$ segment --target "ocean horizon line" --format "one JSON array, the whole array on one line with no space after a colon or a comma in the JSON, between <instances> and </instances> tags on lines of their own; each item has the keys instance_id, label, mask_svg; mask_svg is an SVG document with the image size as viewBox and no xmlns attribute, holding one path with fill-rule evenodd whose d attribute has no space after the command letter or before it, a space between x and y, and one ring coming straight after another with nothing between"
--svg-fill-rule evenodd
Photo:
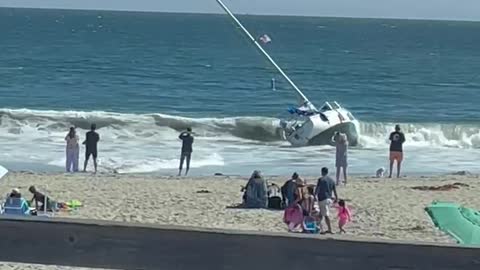
<instances>
[{"instance_id":1,"label":"ocean horizon line","mask_svg":"<svg viewBox=\"0 0 480 270\"><path fill-rule=\"evenodd\" d=\"M367 20L376 20L399 21L414 21L437 22L451 22L474 23L480 23L480 19L444 18L433 18L411 17L406 17L402 18L398 17L391 17L371 16L373 17L368 16L364 17L360 16L336 15L320 15L304 14L306 15L298 14L273 14L266 13L258 14L235 12L234 13L239 16L252 17L266 17L289 18L313 18L336 19ZM197 11L193 12L170 10L163 11L159 10L144 10L140 9L136 10L120 9L75 8L55 7L32 7L10 6L0 6L0 9L19 9L26 10L59 11L71 11L76 12L89 11L121 13L152 13L186 15L204 15L229 16L221 12L209 12Z\"/></svg>"}]
</instances>

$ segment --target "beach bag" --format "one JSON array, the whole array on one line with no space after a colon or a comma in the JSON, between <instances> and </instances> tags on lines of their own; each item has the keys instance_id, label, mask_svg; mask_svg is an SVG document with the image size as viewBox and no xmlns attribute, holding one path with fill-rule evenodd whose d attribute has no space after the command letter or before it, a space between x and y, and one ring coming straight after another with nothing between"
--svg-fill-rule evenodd
<instances>
[{"instance_id":1,"label":"beach bag","mask_svg":"<svg viewBox=\"0 0 480 270\"><path fill-rule=\"evenodd\" d=\"M282 201L281 197L277 196L273 196L268 198L268 208L273 209L275 209L279 210L283 209L282 206Z\"/></svg>"},{"instance_id":2,"label":"beach bag","mask_svg":"<svg viewBox=\"0 0 480 270\"><path fill-rule=\"evenodd\" d=\"M289 224L289 223L302 224L304 218L303 215L301 207L298 205L294 205L294 206L286 208L284 212L284 216L283 219L284 223Z\"/></svg>"},{"instance_id":3,"label":"beach bag","mask_svg":"<svg viewBox=\"0 0 480 270\"><path fill-rule=\"evenodd\" d=\"M304 220L303 224L303 228L305 233L319 233L319 230L317 226L317 223L314 218L310 217L306 217Z\"/></svg>"},{"instance_id":4,"label":"beach bag","mask_svg":"<svg viewBox=\"0 0 480 270\"><path fill-rule=\"evenodd\" d=\"M283 209L282 204L283 206L282 199L279 195L278 196L280 190L279 187L274 184L273 184L269 186L268 195L268 208L270 209L274 209L281 210Z\"/></svg>"}]
</instances>

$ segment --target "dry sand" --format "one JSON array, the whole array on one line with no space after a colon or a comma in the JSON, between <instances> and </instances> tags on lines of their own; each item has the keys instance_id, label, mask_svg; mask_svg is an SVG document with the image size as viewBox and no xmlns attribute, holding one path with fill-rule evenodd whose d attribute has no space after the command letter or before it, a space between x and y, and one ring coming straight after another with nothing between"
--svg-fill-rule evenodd
<instances>
[{"instance_id":1,"label":"dry sand","mask_svg":"<svg viewBox=\"0 0 480 270\"><path fill-rule=\"evenodd\" d=\"M19 187L23 195L29 199L28 186L35 185L41 190L47 189L49 195L59 201L77 199L83 202L84 207L74 212L59 214L64 217L181 225L246 230L283 232L288 233L282 221L283 211L231 209L231 206L241 202L241 186L246 184L246 178L236 177L207 177L185 178L143 176L139 175L45 174L13 173L1 180L0 187L0 194L7 194L12 187ZM435 229L423 208L434 200L440 200L457 202L476 209L480 209L480 185L478 176L445 176L393 179L355 178L350 180L350 184L338 188L339 196L347 201L353 213L353 221L348 225L346 237L355 236L382 239L419 240L419 241L453 243L452 239ZM426 191L412 190L413 186L436 186L457 183L468 184L449 191ZM37 266L4 263L0 265L0 269L80 269L76 268ZM283 183L286 177L266 177L270 182ZM307 182L313 184L317 181L310 176Z\"/></svg>"}]
</instances>

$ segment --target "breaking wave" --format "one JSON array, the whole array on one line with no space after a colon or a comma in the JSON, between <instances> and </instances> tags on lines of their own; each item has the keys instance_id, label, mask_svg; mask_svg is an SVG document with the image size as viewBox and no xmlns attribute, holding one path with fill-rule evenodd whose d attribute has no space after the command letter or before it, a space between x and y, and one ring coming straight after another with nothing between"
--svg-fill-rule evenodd
<instances>
[{"instance_id":1,"label":"breaking wave","mask_svg":"<svg viewBox=\"0 0 480 270\"><path fill-rule=\"evenodd\" d=\"M13 136L19 134L36 131L49 133L64 132L71 126L75 126L81 129L88 129L91 123L95 123L99 129L107 129L115 131L121 136L125 136L131 139L140 139L155 136L174 136L174 131L179 131L192 126L197 136L216 138L224 138L246 140L262 142L273 142L282 140L281 131L279 127L279 119L264 117L237 117L215 118L190 118L172 115L160 114L132 114L96 111L92 112L70 111L55 111L20 109L0 109L0 129ZM462 148L480 148L480 125L471 124L405 123L402 127L406 135L409 144L419 146L432 146ZM386 139L394 124L383 122L360 122L360 147L370 148L385 145Z\"/></svg>"}]
</instances>

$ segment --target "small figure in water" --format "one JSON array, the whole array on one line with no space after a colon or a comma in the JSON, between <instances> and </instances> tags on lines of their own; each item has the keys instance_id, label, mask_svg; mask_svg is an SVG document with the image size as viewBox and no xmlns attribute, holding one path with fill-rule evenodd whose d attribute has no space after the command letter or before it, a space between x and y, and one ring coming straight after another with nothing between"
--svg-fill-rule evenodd
<instances>
[{"instance_id":1,"label":"small figure in water","mask_svg":"<svg viewBox=\"0 0 480 270\"><path fill-rule=\"evenodd\" d=\"M275 79L273 77L271 80L271 87L273 91L276 91Z\"/></svg>"},{"instance_id":2,"label":"small figure in water","mask_svg":"<svg viewBox=\"0 0 480 270\"><path fill-rule=\"evenodd\" d=\"M179 136L179 139L183 140L182 141L182 145L180 161L178 177L182 174L183 164L186 158L186 170L185 175L187 175L189 171L190 167L190 165L191 155L193 150L192 145L193 147L194 138L192 134L192 129L187 127L187 131L182 132Z\"/></svg>"}]
</instances>

